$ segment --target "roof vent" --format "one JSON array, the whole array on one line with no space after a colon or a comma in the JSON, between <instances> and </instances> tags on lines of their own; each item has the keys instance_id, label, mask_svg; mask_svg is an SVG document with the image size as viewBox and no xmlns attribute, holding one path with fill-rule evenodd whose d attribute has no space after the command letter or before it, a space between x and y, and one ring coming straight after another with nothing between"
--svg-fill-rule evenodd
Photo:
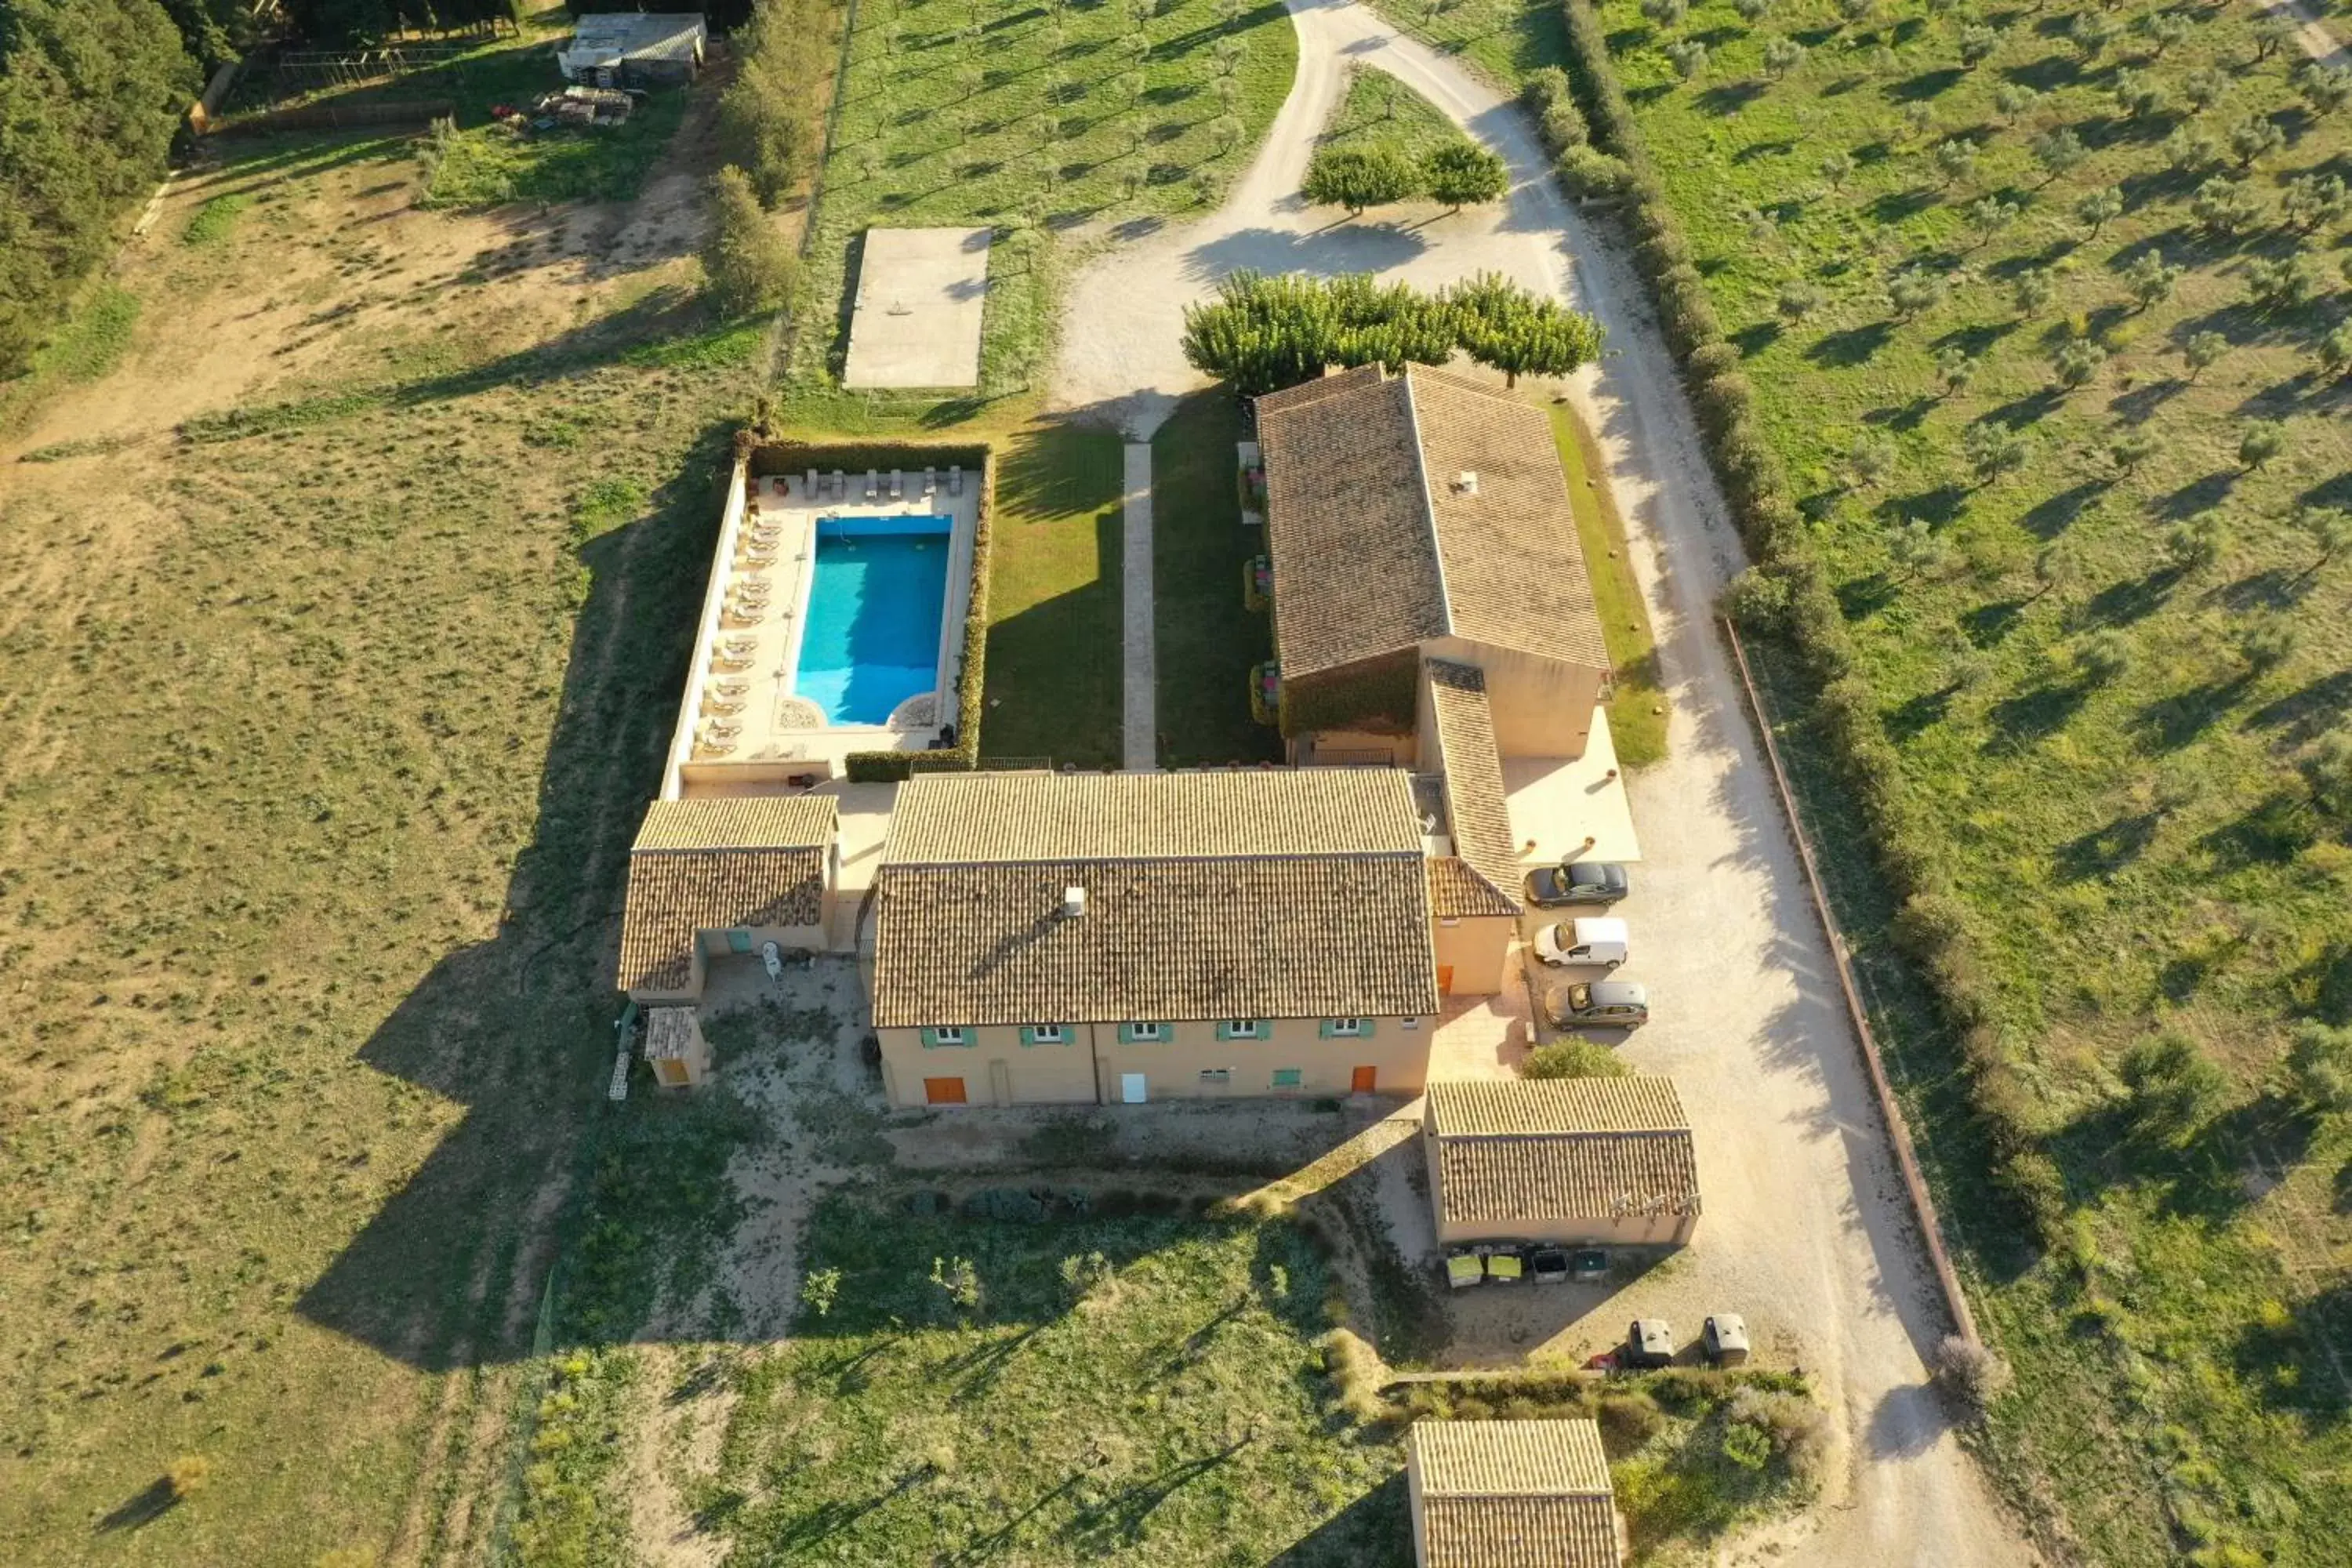
<instances>
[{"instance_id":1,"label":"roof vent","mask_svg":"<svg viewBox=\"0 0 2352 1568\"><path fill-rule=\"evenodd\" d=\"M1475 470L1462 470L1457 474L1454 487L1457 492L1467 495L1475 495L1478 493L1479 477Z\"/></svg>"},{"instance_id":2,"label":"roof vent","mask_svg":"<svg viewBox=\"0 0 2352 1568\"><path fill-rule=\"evenodd\" d=\"M1084 915L1087 909L1087 895L1085 888L1074 885L1065 887L1059 915L1065 919L1076 919Z\"/></svg>"}]
</instances>

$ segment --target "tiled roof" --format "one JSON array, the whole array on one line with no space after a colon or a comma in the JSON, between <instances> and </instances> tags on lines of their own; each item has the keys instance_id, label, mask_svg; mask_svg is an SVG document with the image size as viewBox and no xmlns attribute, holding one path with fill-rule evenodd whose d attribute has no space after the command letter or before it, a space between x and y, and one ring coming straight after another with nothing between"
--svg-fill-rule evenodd
<instances>
[{"instance_id":1,"label":"tiled roof","mask_svg":"<svg viewBox=\"0 0 2352 1568\"><path fill-rule=\"evenodd\" d=\"M681 1059L688 1056L693 1047L695 1036L691 1008L681 1006L656 1006L647 1009L644 1055L646 1060Z\"/></svg>"},{"instance_id":2,"label":"tiled roof","mask_svg":"<svg viewBox=\"0 0 2352 1568\"><path fill-rule=\"evenodd\" d=\"M1519 904L1505 895L1458 855L1430 859L1427 863L1432 914L1443 918L1478 917L1510 917L1519 912Z\"/></svg>"},{"instance_id":3,"label":"tiled roof","mask_svg":"<svg viewBox=\"0 0 2352 1568\"><path fill-rule=\"evenodd\" d=\"M1394 770L1286 770L1230 773L929 776L902 785L877 884L873 1021L881 1027L1042 1022L1424 1016L1438 1008L1423 860L1406 775ZM1060 913L1067 887L1085 889L1085 912L1070 918Z\"/></svg>"},{"instance_id":4,"label":"tiled roof","mask_svg":"<svg viewBox=\"0 0 2352 1568\"><path fill-rule=\"evenodd\" d=\"M1421 839L1405 774L1383 768L1322 768L1158 773L1054 773L1020 772L924 774L907 782L898 795L883 861L898 865L1219 857L1420 853Z\"/></svg>"},{"instance_id":5,"label":"tiled roof","mask_svg":"<svg viewBox=\"0 0 2352 1568\"><path fill-rule=\"evenodd\" d=\"M801 797L654 803L629 859L618 977L621 989L677 993L690 982L693 946L699 931L743 927L813 926L821 920L825 861L835 833L835 805L832 797Z\"/></svg>"},{"instance_id":6,"label":"tiled roof","mask_svg":"<svg viewBox=\"0 0 2352 1568\"><path fill-rule=\"evenodd\" d=\"M1619 1529L1610 1477L1596 1425L1590 1420L1425 1421L1415 1423L1407 1438L1420 1486L1424 1568L1618 1568Z\"/></svg>"},{"instance_id":7,"label":"tiled roof","mask_svg":"<svg viewBox=\"0 0 2352 1568\"><path fill-rule=\"evenodd\" d=\"M1518 912L1521 882L1483 672L1475 667L1433 659L1427 665L1454 848L1468 872L1485 885L1491 900L1499 901L1500 910L1460 910L1442 912Z\"/></svg>"},{"instance_id":8,"label":"tiled roof","mask_svg":"<svg viewBox=\"0 0 2352 1568\"><path fill-rule=\"evenodd\" d=\"M1384 378L1374 366L1259 398L1255 406L1266 475L1277 650L1286 677L1337 668L1448 635L1600 669L1610 663L1547 414L1514 397L1427 367L1411 366L1402 377ZM1465 472L1477 475L1475 490L1456 483Z\"/></svg>"},{"instance_id":9,"label":"tiled roof","mask_svg":"<svg viewBox=\"0 0 2352 1568\"><path fill-rule=\"evenodd\" d=\"M1449 1222L1507 1223L1565 1217L1604 1217L1641 1214L1696 1214L1701 1209L1693 1141L1671 1079L1639 1078L1433 1083L1425 1110L1432 1131L1444 1219Z\"/></svg>"},{"instance_id":10,"label":"tiled roof","mask_svg":"<svg viewBox=\"0 0 2352 1568\"><path fill-rule=\"evenodd\" d=\"M714 799L656 801L649 808L633 847L633 852L714 848L795 848L828 847L833 841L837 825L837 803L834 796L806 795Z\"/></svg>"}]
</instances>

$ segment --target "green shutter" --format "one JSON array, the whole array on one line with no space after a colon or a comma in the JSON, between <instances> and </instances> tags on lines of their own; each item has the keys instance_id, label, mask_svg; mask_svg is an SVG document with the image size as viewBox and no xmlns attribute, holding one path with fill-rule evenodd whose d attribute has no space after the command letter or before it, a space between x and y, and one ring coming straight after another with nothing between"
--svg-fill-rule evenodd
<instances>
[{"instance_id":1,"label":"green shutter","mask_svg":"<svg viewBox=\"0 0 2352 1568\"><path fill-rule=\"evenodd\" d=\"M1302 1069L1295 1068L1274 1069L1270 1086L1276 1089L1302 1088L1303 1079Z\"/></svg>"},{"instance_id":2,"label":"green shutter","mask_svg":"<svg viewBox=\"0 0 2352 1568\"><path fill-rule=\"evenodd\" d=\"M1123 1023L1118 1026L1118 1041L1123 1044L1150 1043L1167 1043L1173 1038L1173 1030L1164 1024L1155 1025L1147 1020L1132 1023ZM1138 1030L1156 1027L1159 1031L1158 1037L1148 1038L1139 1034Z\"/></svg>"},{"instance_id":3,"label":"green shutter","mask_svg":"<svg viewBox=\"0 0 2352 1568\"><path fill-rule=\"evenodd\" d=\"M1335 1021L1327 1018L1320 1021L1318 1025L1318 1038L1328 1039L1334 1037L1334 1028Z\"/></svg>"},{"instance_id":4,"label":"green shutter","mask_svg":"<svg viewBox=\"0 0 2352 1568\"><path fill-rule=\"evenodd\" d=\"M726 933L730 952L740 954L749 953L752 947L752 934L750 930L739 928L730 930Z\"/></svg>"},{"instance_id":5,"label":"green shutter","mask_svg":"<svg viewBox=\"0 0 2352 1568\"><path fill-rule=\"evenodd\" d=\"M1244 1028L1235 1029L1233 1020L1220 1020L1216 1025L1216 1038L1221 1041L1262 1039L1269 1037L1270 1026L1265 1020L1251 1020Z\"/></svg>"},{"instance_id":6,"label":"green shutter","mask_svg":"<svg viewBox=\"0 0 2352 1568\"><path fill-rule=\"evenodd\" d=\"M1020 1043L1025 1047L1045 1044L1062 1044L1067 1037L1066 1031L1059 1038L1049 1037L1045 1032L1049 1029L1059 1029L1062 1026L1022 1026L1020 1035Z\"/></svg>"},{"instance_id":7,"label":"green shutter","mask_svg":"<svg viewBox=\"0 0 2352 1568\"><path fill-rule=\"evenodd\" d=\"M921 1045L927 1048L940 1047L948 1048L971 1045L972 1040L969 1031L964 1031L964 1038L952 1040L942 1037L942 1029L927 1027L920 1030Z\"/></svg>"}]
</instances>

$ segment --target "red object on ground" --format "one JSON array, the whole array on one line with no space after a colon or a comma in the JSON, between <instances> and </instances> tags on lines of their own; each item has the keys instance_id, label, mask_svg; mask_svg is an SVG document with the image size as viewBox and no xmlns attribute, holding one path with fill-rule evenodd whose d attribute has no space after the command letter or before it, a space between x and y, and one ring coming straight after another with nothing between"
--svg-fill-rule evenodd
<instances>
[{"instance_id":1,"label":"red object on ground","mask_svg":"<svg viewBox=\"0 0 2352 1568\"><path fill-rule=\"evenodd\" d=\"M1612 1372L1618 1369L1618 1361L1614 1352L1599 1352L1589 1358L1584 1366L1586 1370L1603 1372Z\"/></svg>"}]
</instances>

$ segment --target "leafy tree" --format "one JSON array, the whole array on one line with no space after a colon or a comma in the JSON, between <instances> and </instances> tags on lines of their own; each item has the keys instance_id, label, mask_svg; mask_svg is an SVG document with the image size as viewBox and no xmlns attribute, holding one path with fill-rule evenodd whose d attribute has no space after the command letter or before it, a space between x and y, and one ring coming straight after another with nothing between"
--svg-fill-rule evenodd
<instances>
[{"instance_id":1,"label":"leafy tree","mask_svg":"<svg viewBox=\"0 0 2352 1568\"><path fill-rule=\"evenodd\" d=\"M2352 189L2336 174L2305 174L2288 181L2282 200L2282 216L2296 232L2307 235L2323 228L2332 228L2352 220Z\"/></svg>"},{"instance_id":2,"label":"leafy tree","mask_svg":"<svg viewBox=\"0 0 2352 1568\"><path fill-rule=\"evenodd\" d=\"M1679 26L1686 17L1688 10L1688 0L1641 0L1641 12L1658 30L1664 31Z\"/></svg>"},{"instance_id":3,"label":"leafy tree","mask_svg":"<svg viewBox=\"0 0 2352 1568\"><path fill-rule=\"evenodd\" d=\"M2068 39L2086 61L2095 60L2117 38L2118 27L2115 21L2102 11L2085 10L2075 15L2068 30Z\"/></svg>"},{"instance_id":4,"label":"leafy tree","mask_svg":"<svg viewBox=\"0 0 2352 1568\"><path fill-rule=\"evenodd\" d=\"M2147 71L2128 68L2118 72L2111 84L2112 92L2132 120L2147 120L2161 115L2168 105L2168 95L2162 82Z\"/></svg>"},{"instance_id":5,"label":"leafy tree","mask_svg":"<svg viewBox=\"0 0 2352 1568\"><path fill-rule=\"evenodd\" d=\"M1874 489L1882 484L1894 471L1898 457L1897 449L1890 437L1880 434L1865 432L1857 438L1849 453L1848 465L1856 484L1864 488Z\"/></svg>"},{"instance_id":6,"label":"leafy tree","mask_svg":"<svg viewBox=\"0 0 2352 1568\"><path fill-rule=\"evenodd\" d=\"M1475 361L1506 374L1507 385L1515 386L1519 374L1563 376L1595 358L1600 352L1601 331L1590 318L1567 309L1555 300L1537 296L1495 274L1480 274L1449 290L1444 299L1454 312L1460 345Z\"/></svg>"},{"instance_id":7,"label":"leafy tree","mask_svg":"<svg viewBox=\"0 0 2352 1568\"><path fill-rule=\"evenodd\" d=\"M2309 571L2315 574L2329 565L2340 555L2352 553L2352 514L2341 509L2305 505L2296 513L2296 528L2306 536L2319 555Z\"/></svg>"},{"instance_id":8,"label":"leafy tree","mask_svg":"<svg viewBox=\"0 0 2352 1568\"><path fill-rule=\"evenodd\" d=\"M119 216L147 195L164 172L166 154L183 112L202 84L177 29L157 0L10 0L0 7L0 378L19 373L62 316L63 305L92 266L112 248Z\"/></svg>"},{"instance_id":9,"label":"leafy tree","mask_svg":"<svg viewBox=\"0 0 2352 1568\"><path fill-rule=\"evenodd\" d=\"M2261 115L2253 115L2243 121L2229 133L2229 148L2242 169L2249 167L2259 159L2283 148L2285 143L2284 132L2276 123Z\"/></svg>"},{"instance_id":10,"label":"leafy tree","mask_svg":"<svg viewBox=\"0 0 2352 1568\"><path fill-rule=\"evenodd\" d=\"M2042 184L2045 187L2083 163L2088 155L2087 150L2074 130L2062 127L2046 132L2032 138L2029 143L2029 151L2045 173Z\"/></svg>"},{"instance_id":11,"label":"leafy tree","mask_svg":"<svg viewBox=\"0 0 2352 1568\"><path fill-rule=\"evenodd\" d=\"M782 303L796 275L796 257L761 204L751 178L740 168L727 164L712 180L712 223L701 257L711 300L721 313L731 318L773 308Z\"/></svg>"},{"instance_id":12,"label":"leafy tree","mask_svg":"<svg viewBox=\"0 0 2352 1568\"><path fill-rule=\"evenodd\" d=\"M1776 79L1784 78L1801 64L1807 52L1803 45L1791 38L1777 37L1767 40L1763 47L1762 60L1769 74Z\"/></svg>"},{"instance_id":13,"label":"leafy tree","mask_svg":"<svg viewBox=\"0 0 2352 1568\"><path fill-rule=\"evenodd\" d=\"M1941 303L1948 285L1942 275L1916 268L1907 268L1892 274L1886 287L1888 300L1899 318L1907 321Z\"/></svg>"},{"instance_id":14,"label":"leafy tree","mask_svg":"<svg viewBox=\"0 0 2352 1568\"><path fill-rule=\"evenodd\" d=\"M1839 188L1854 172L1855 161L1850 153L1843 151L1836 151L1823 156L1819 170L1833 189Z\"/></svg>"},{"instance_id":15,"label":"leafy tree","mask_svg":"<svg viewBox=\"0 0 2352 1568\"><path fill-rule=\"evenodd\" d=\"M2249 469L2259 469L2278 454L2284 446L2284 428L2275 421L2249 421L2242 431L2238 451L2240 462Z\"/></svg>"},{"instance_id":16,"label":"leafy tree","mask_svg":"<svg viewBox=\"0 0 2352 1568\"><path fill-rule=\"evenodd\" d=\"M2128 475L2156 452L2158 444L2152 435L2142 429L2127 428L2111 437L2106 445L2106 454L2121 474Z\"/></svg>"},{"instance_id":17,"label":"leafy tree","mask_svg":"<svg viewBox=\"0 0 2352 1568\"><path fill-rule=\"evenodd\" d=\"M2191 201L2191 213L2200 226L2212 234L2225 237L2237 236L2254 226L2261 216L2258 196L2242 183L2215 176L2202 183Z\"/></svg>"},{"instance_id":18,"label":"leafy tree","mask_svg":"<svg viewBox=\"0 0 2352 1568\"><path fill-rule=\"evenodd\" d=\"M1953 138L1942 142L1936 151L1934 162L1947 186L1970 177L1976 169L1979 154L1976 145L1965 138Z\"/></svg>"},{"instance_id":19,"label":"leafy tree","mask_svg":"<svg viewBox=\"0 0 2352 1568\"><path fill-rule=\"evenodd\" d=\"M2181 343L2181 353L2189 372L2189 379L2193 384L2204 371L2225 356L2231 346L2227 338L2218 331L2204 331L2193 334Z\"/></svg>"},{"instance_id":20,"label":"leafy tree","mask_svg":"<svg viewBox=\"0 0 2352 1568\"><path fill-rule=\"evenodd\" d=\"M1953 548L1948 539L1933 531L1924 519L1911 518L1891 532L1889 539L1890 556L1907 581L1937 574L1948 567L1953 557Z\"/></svg>"},{"instance_id":21,"label":"leafy tree","mask_svg":"<svg viewBox=\"0 0 2352 1568\"><path fill-rule=\"evenodd\" d=\"M723 160L743 169L762 203L771 208L788 198L809 171L822 142L822 132L803 82L805 36L811 23L803 7L776 0L761 0L732 43L739 64L737 77L721 96L718 107L718 132Z\"/></svg>"},{"instance_id":22,"label":"leafy tree","mask_svg":"<svg viewBox=\"0 0 2352 1568\"><path fill-rule=\"evenodd\" d=\"M2040 102L2042 93L2025 83L2004 82L1994 90L1995 110L2005 122L2012 123Z\"/></svg>"},{"instance_id":23,"label":"leafy tree","mask_svg":"<svg viewBox=\"0 0 2352 1568\"><path fill-rule=\"evenodd\" d=\"M2012 282L2012 300L2021 315L2032 315L2046 306L2053 295L2054 282L2045 268L2029 268L2017 274Z\"/></svg>"},{"instance_id":24,"label":"leafy tree","mask_svg":"<svg viewBox=\"0 0 2352 1568\"><path fill-rule=\"evenodd\" d=\"M2089 238L2096 239L2106 223L2122 215L2126 204L2119 187L2106 186L2084 193L2077 200L2074 209L2075 217L2089 228Z\"/></svg>"},{"instance_id":25,"label":"leafy tree","mask_svg":"<svg viewBox=\"0 0 2352 1568\"><path fill-rule=\"evenodd\" d=\"M1821 306L1824 296L1819 287L1804 279L1792 279L1781 285L1776 302L1776 309L1781 316L1790 321L1801 321Z\"/></svg>"},{"instance_id":26,"label":"leafy tree","mask_svg":"<svg viewBox=\"0 0 2352 1568\"><path fill-rule=\"evenodd\" d=\"M1631 1069L1615 1053L1599 1042L1579 1036L1573 1036L1531 1050L1520 1064L1520 1077L1530 1079L1551 1079L1592 1078L1612 1078L1627 1076Z\"/></svg>"},{"instance_id":27,"label":"leafy tree","mask_svg":"<svg viewBox=\"0 0 2352 1568\"><path fill-rule=\"evenodd\" d=\"M2070 390L2081 387L2093 379L2106 358L2105 351L2095 341L2085 338L2072 340L2060 345L2053 358L2053 370L2061 386Z\"/></svg>"},{"instance_id":28,"label":"leafy tree","mask_svg":"<svg viewBox=\"0 0 2352 1568\"><path fill-rule=\"evenodd\" d=\"M2258 258L2246 264L2244 279L2252 302L2268 312L2297 308L2309 302L2317 289L2316 280L2300 257L2286 256L2274 258Z\"/></svg>"},{"instance_id":29,"label":"leafy tree","mask_svg":"<svg viewBox=\"0 0 2352 1568\"><path fill-rule=\"evenodd\" d=\"M1352 216L1359 216L1369 206L1403 201L1415 193L1419 184L1414 168L1400 153L1382 145L1367 148L1327 148L1313 154L1303 185L1303 194L1312 204L1342 205Z\"/></svg>"},{"instance_id":30,"label":"leafy tree","mask_svg":"<svg viewBox=\"0 0 2352 1568\"><path fill-rule=\"evenodd\" d=\"M1706 46L1697 39L1683 39L1668 46L1664 51L1679 76L1685 80L1695 79L1704 70L1708 56Z\"/></svg>"},{"instance_id":31,"label":"leafy tree","mask_svg":"<svg viewBox=\"0 0 2352 1568\"><path fill-rule=\"evenodd\" d=\"M1465 205L1489 203L1503 197L1508 187L1508 174L1504 160L1493 152L1465 142L1454 142L1439 147L1429 155L1423 165L1429 196L1457 211Z\"/></svg>"},{"instance_id":32,"label":"leafy tree","mask_svg":"<svg viewBox=\"0 0 2352 1568\"><path fill-rule=\"evenodd\" d=\"M1981 369L1980 362L1956 345L1945 348L1937 356L1937 374L1948 397L1963 392L1974 380Z\"/></svg>"},{"instance_id":33,"label":"leafy tree","mask_svg":"<svg viewBox=\"0 0 2352 1568\"><path fill-rule=\"evenodd\" d=\"M1963 436L1963 453L1979 486L1989 485L2002 476L2022 469L2030 458L2030 449L2023 435L2005 426L1989 422L1970 426Z\"/></svg>"},{"instance_id":34,"label":"leafy tree","mask_svg":"<svg viewBox=\"0 0 2352 1568\"><path fill-rule=\"evenodd\" d=\"M2181 81L2179 91L2192 110L2200 113L2225 96L2229 90L2230 78L2226 73L2215 68L2206 67L2190 71Z\"/></svg>"},{"instance_id":35,"label":"leafy tree","mask_svg":"<svg viewBox=\"0 0 2352 1568\"><path fill-rule=\"evenodd\" d=\"M2352 1026L2334 1026L2314 1020L2298 1025L2284 1061L2291 1096L2313 1115L2331 1115L2352 1110Z\"/></svg>"},{"instance_id":36,"label":"leafy tree","mask_svg":"<svg viewBox=\"0 0 2352 1568\"><path fill-rule=\"evenodd\" d=\"M2142 253L2123 273L2123 279L2137 310L2142 311L2170 298L2185 271L2182 267L2167 264L2160 254L2152 250Z\"/></svg>"},{"instance_id":37,"label":"leafy tree","mask_svg":"<svg viewBox=\"0 0 2352 1568\"><path fill-rule=\"evenodd\" d=\"M2330 115L2343 109L2352 99L2352 69L2332 67L2312 60L2296 73L2295 86L2315 115Z\"/></svg>"},{"instance_id":38,"label":"leafy tree","mask_svg":"<svg viewBox=\"0 0 2352 1568\"><path fill-rule=\"evenodd\" d=\"M2136 1135L2155 1142L2178 1142L2209 1119L2226 1089L2227 1080L2220 1067L2203 1055L2189 1038L2168 1029L2139 1039L2125 1052L2118 1070L2126 1089L2126 1112Z\"/></svg>"},{"instance_id":39,"label":"leafy tree","mask_svg":"<svg viewBox=\"0 0 2352 1568\"><path fill-rule=\"evenodd\" d=\"M1958 57L1964 68L1972 69L1997 52L2000 36L1990 26L1969 25L1961 29L1958 42Z\"/></svg>"},{"instance_id":40,"label":"leafy tree","mask_svg":"<svg viewBox=\"0 0 2352 1568\"><path fill-rule=\"evenodd\" d=\"M2204 571L2219 561L2229 546L2231 535L2226 521L2218 511L2209 511L2168 528L2159 542L2166 560L2175 569L2185 574Z\"/></svg>"}]
</instances>

